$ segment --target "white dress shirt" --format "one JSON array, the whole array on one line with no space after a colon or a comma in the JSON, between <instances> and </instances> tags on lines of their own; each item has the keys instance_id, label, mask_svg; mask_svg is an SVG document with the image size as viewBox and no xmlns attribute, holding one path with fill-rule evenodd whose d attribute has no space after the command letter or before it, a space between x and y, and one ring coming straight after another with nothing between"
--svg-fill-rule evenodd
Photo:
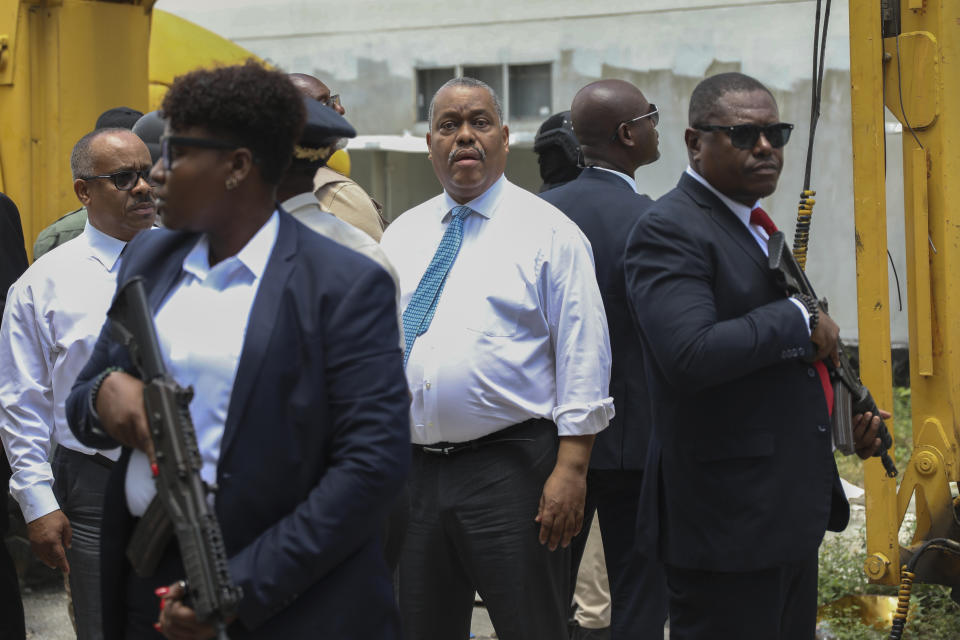
<instances>
[{"instance_id":1,"label":"white dress shirt","mask_svg":"<svg viewBox=\"0 0 960 640\"><path fill-rule=\"evenodd\" d=\"M181 387L193 386L194 396L189 407L203 464L200 476L210 485L216 484L216 469L233 386L246 332L249 316L279 230L279 215L275 212L237 254L211 267L209 263L209 243L205 234L184 258L182 275L159 307L155 317L158 339L168 372ZM127 506L133 516L141 516L156 493L146 454L138 450L132 454L125 482Z\"/></svg>"},{"instance_id":2,"label":"white dress shirt","mask_svg":"<svg viewBox=\"0 0 960 640\"><path fill-rule=\"evenodd\" d=\"M746 227L763 251L764 256L768 256L768 244L769 236L761 226L750 223L752 211L761 206L759 198L751 208L731 199L717 190L690 166L687 166L686 173L708 189L722 201ZM790 301L802 312L805 322L809 332L810 316L809 312L801 301L791 297Z\"/></svg>"},{"instance_id":3,"label":"white dress shirt","mask_svg":"<svg viewBox=\"0 0 960 640\"><path fill-rule=\"evenodd\" d=\"M377 241L365 232L342 220L331 213L323 210L313 192L307 192L288 199L282 203L281 207L310 229L344 246L365 256L380 265L391 277L395 284L398 315L398 322L402 322L399 315L400 304L398 275ZM403 344L403 337L401 332L401 344Z\"/></svg>"},{"instance_id":4,"label":"white dress shirt","mask_svg":"<svg viewBox=\"0 0 960 640\"><path fill-rule=\"evenodd\" d=\"M428 330L413 343L406 370L412 396L412 442L419 444L469 441L535 417L552 418L561 436L597 433L607 426L614 410L608 391L611 358L607 323L595 275L590 243L575 224L552 205L501 177L486 193L466 204L475 211L464 220L462 246L451 268ZM404 213L388 227L380 244L400 275L401 305L407 306L437 248L456 202L446 192Z\"/></svg>"},{"instance_id":5,"label":"white dress shirt","mask_svg":"<svg viewBox=\"0 0 960 640\"><path fill-rule=\"evenodd\" d=\"M28 523L60 508L51 488L53 484L50 456L54 443L88 455L98 452L79 443L70 431L65 415L65 402L77 376L87 362L106 319L106 313L114 295L121 253L126 243L97 230L88 220L82 234L42 256L10 287L0 331L0 434L12 471L10 489ZM119 455L119 448L100 452L115 461Z\"/></svg>"}]
</instances>

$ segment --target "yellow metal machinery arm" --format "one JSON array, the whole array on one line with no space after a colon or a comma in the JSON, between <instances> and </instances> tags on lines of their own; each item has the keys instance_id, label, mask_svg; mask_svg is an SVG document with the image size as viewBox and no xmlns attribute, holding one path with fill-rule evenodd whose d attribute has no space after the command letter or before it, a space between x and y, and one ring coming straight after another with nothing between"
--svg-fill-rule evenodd
<instances>
[{"instance_id":1,"label":"yellow metal machinery arm","mask_svg":"<svg viewBox=\"0 0 960 640\"><path fill-rule=\"evenodd\" d=\"M960 539L956 503L949 484L960 481L960 450L958 444L960 389L960 208L960 3L956 0L850 0L850 36L857 276L861 371L863 380L873 391L879 406L892 407L884 167L884 105L902 124L913 441L913 452L909 463L898 462L903 473L899 490L894 479L886 478L876 458L866 462L867 555L865 570L872 581L893 584L899 582L899 567L908 561L922 542L934 538ZM918 561L916 581L960 586L960 561L951 555L931 550ZM900 546L898 534L912 496L916 499L917 529L911 544Z\"/></svg>"},{"instance_id":2,"label":"yellow metal machinery arm","mask_svg":"<svg viewBox=\"0 0 960 640\"><path fill-rule=\"evenodd\" d=\"M73 144L92 127L100 112L121 105L144 111L148 104L148 51L153 0L136 0L105 2L90 0L0 0L0 190L10 196L20 209L28 245L48 222L80 206L72 190L69 157Z\"/></svg>"},{"instance_id":3,"label":"yellow metal machinery arm","mask_svg":"<svg viewBox=\"0 0 960 640\"><path fill-rule=\"evenodd\" d=\"M155 0L0 0L0 190L10 196L20 209L28 252L37 234L56 219L79 206L73 190L68 158L75 142L92 129L99 114L112 107L127 106L144 112L157 108L174 77L201 66L238 63L255 56L247 50L195 24L168 13L152 9Z\"/></svg>"}]
</instances>

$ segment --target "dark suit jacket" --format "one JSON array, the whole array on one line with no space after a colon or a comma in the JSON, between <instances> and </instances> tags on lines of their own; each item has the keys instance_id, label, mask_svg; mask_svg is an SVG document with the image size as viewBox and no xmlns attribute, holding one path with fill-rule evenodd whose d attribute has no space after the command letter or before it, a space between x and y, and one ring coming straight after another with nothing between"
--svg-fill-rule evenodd
<instances>
[{"instance_id":1,"label":"dark suit jacket","mask_svg":"<svg viewBox=\"0 0 960 640\"><path fill-rule=\"evenodd\" d=\"M2 316L8 289L22 274L28 266L21 221L17 207L6 195L0 193L0 318ZM0 536L6 532L8 527L8 485L11 472L7 459L0 446L0 489L4 489L0 496Z\"/></svg>"},{"instance_id":2,"label":"dark suit jacket","mask_svg":"<svg viewBox=\"0 0 960 640\"><path fill-rule=\"evenodd\" d=\"M590 241L593 251L597 277L608 321L612 356L610 391L617 412L608 427L597 436L591 455L590 468L643 470L650 432L649 406L640 342L630 317L625 290L623 259L627 236L639 218L653 203L649 197L635 193L626 181L606 171L587 167L576 179L539 195L561 210L577 224Z\"/></svg>"},{"instance_id":3,"label":"dark suit jacket","mask_svg":"<svg viewBox=\"0 0 960 640\"><path fill-rule=\"evenodd\" d=\"M281 209L278 237L253 305L232 394L218 462L216 508L230 562L231 575L244 591L238 622L230 626L231 638L398 638L399 630L391 584L382 554L380 533L389 507L403 482L410 460L408 392L400 354L393 283L389 275L372 261L307 229ZM197 235L155 229L138 235L129 245L117 281L121 283L136 275L144 275L150 304L155 311L180 276L185 255L195 244ZM112 339L105 325L90 360L79 376L67 404L69 421L79 440L92 446L111 446L88 409L92 380L110 364L133 370L126 350ZM116 465L105 508L105 522L124 508L122 485L125 465ZM110 562L123 563L124 539L109 540L117 531L104 528L105 576Z\"/></svg>"},{"instance_id":4,"label":"dark suit jacket","mask_svg":"<svg viewBox=\"0 0 960 640\"><path fill-rule=\"evenodd\" d=\"M19 278L29 265L24 245L24 237L19 212L15 204L5 195L0 192L0 317L5 306L5 300L9 287Z\"/></svg>"},{"instance_id":5,"label":"dark suit jacket","mask_svg":"<svg viewBox=\"0 0 960 640\"><path fill-rule=\"evenodd\" d=\"M849 513L832 454L828 411L818 375L803 359L812 349L803 315L775 284L762 250L748 230L717 197L686 174L676 188L657 201L631 232L625 260L628 293L643 339L653 413L654 432L641 499L641 533L658 546L663 562L680 567L717 571L749 571L810 559L828 528L845 528Z\"/></svg>"}]
</instances>

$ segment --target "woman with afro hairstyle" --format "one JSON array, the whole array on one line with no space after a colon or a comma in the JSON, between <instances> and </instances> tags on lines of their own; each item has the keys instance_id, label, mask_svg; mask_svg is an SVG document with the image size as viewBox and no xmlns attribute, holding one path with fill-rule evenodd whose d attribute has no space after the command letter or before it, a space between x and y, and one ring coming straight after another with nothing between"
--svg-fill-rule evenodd
<instances>
[{"instance_id":1,"label":"woman with afro hairstyle","mask_svg":"<svg viewBox=\"0 0 960 640\"><path fill-rule=\"evenodd\" d=\"M290 638L399 639L398 618L382 551L381 526L409 466L408 393L402 366L393 281L376 263L309 230L275 204L276 187L288 164L305 119L302 99L285 75L250 62L244 65L195 71L176 79L162 105L167 122L161 157L151 172L165 229L142 233L128 245L117 279L121 286L137 276L143 278L166 368L180 386L194 388L190 410L203 463L201 474L207 485L218 487L210 499L222 531L232 581L243 591L236 612L223 621L232 640ZM137 576L124 553L134 527L157 492L150 472L156 462L143 403L143 385L125 347L112 337L108 321L66 404L71 427L82 442L101 447L124 445L124 454L113 469L105 503L102 537L104 633L106 639L200 639L218 636L216 620L197 620L176 539L171 541L151 577Z\"/></svg>"}]
</instances>

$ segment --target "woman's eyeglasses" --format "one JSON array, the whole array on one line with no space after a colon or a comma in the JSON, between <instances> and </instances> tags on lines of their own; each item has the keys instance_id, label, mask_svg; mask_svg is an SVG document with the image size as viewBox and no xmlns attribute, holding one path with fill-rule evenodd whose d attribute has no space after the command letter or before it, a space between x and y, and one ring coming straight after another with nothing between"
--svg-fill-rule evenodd
<instances>
[{"instance_id":1,"label":"woman's eyeglasses","mask_svg":"<svg viewBox=\"0 0 960 640\"><path fill-rule=\"evenodd\" d=\"M160 138L161 152L161 158L163 162L163 167L167 172L171 169L173 160L172 153L173 147L182 146L186 146L200 148L224 150L233 150L240 146L234 143L210 138L202 138L178 136L165 136Z\"/></svg>"}]
</instances>

